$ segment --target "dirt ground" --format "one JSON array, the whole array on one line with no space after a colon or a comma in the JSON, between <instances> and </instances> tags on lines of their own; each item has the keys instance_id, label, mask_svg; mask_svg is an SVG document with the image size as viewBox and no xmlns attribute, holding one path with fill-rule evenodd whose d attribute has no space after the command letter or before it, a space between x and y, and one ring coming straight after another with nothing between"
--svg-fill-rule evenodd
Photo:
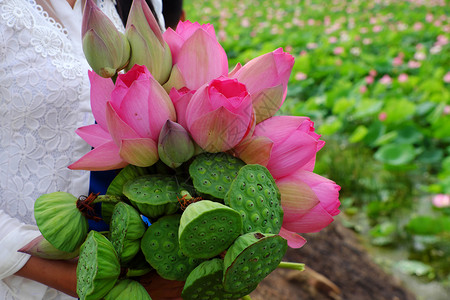
<instances>
[{"instance_id":1,"label":"dirt ground","mask_svg":"<svg viewBox=\"0 0 450 300\"><path fill-rule=\"evenodd\" d=\"M386 273L370 259L367 253L361 246L354 232L346 228L337 221L318 233L304 235L308 242L302 249L289 249L285 256L284 261L300 262L305 263L307 267L304 272L282 269L277 269L266 278L251 295L252 300L265 300L269 299L278 300L326 300L330 299L339 300L415 300L414 295L401 286L400 282Z\"/></svg>"}]
</instances>

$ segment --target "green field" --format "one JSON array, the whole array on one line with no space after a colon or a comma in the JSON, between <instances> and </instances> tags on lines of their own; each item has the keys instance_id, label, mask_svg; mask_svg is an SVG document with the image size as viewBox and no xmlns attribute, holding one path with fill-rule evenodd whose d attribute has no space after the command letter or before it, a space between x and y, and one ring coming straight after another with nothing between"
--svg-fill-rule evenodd
<instances>
[{"instance_id":1,"label":"green field","mask_svg":"<svg viewBox=\"0 0 450 300\"><path fill-rule=\"evenodd\" d=\"M400 261L390 262L388 267L419 277L423 282L434 281L450 287L450 207L433 206L433 198L440 193L443 200L450 196L450 1L402 1L398 0L358 1L241 0L203 1L184 0L188 20L214 24L219 40L227 52L231 69L238 62L244 63L253 58L281 47L296 58L289 85L288 97L279 114L308 116L315 122L316 130L328 144L319 153L315 171L337 182L341 187L341 221L358 232L372 245L379 248L407 253Z\"/></svg>"}]
</instances>

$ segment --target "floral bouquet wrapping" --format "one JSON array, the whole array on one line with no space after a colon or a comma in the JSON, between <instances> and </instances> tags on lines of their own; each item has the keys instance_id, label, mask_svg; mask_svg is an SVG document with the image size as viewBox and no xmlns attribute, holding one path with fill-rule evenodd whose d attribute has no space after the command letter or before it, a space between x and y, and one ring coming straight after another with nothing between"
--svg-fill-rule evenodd
<instances>
[{"instance_id":1,"label":"floral bouquet wrapping","mask_svg":"<svg viewBox=\"0 0 450 300\"><path fill-rule=\"evenodd\" d=\"M163 34L144 0L134 0L124 35L120 33L92 2L88 0L83 19L83 48L93 71L89 73L91 85L91 107L97 124L79 128L77 132L94 149L68 167L85 170L121 170L110 185L106 194L78 198L63 192L42 195L35 203L35 216L42 235L27 252L55 258L79 257L77 272L77 291L80 299L150 299L145 290L135 279L153 269L164 279L186 281L182 294L183 299L236 299L247 296L269 274L277 267L290 267L302 269L303 265L281 262L288 247L299 248L307 241L297 233L316 232L328 225L339 212L338 187L334 182L313 173L316 154L324 145L309 118L276 115L285 100L288 81L295 59L281 48L254 59L242 66L238 64L230 73L225 51L217 41L213 26L188 22L180 22L176 30L169 29ZM109 232L88 231L87 218L102 219L109 224ZM102 216L94 212L92 203L102 202Z\"/></svg>"}]
</instances>

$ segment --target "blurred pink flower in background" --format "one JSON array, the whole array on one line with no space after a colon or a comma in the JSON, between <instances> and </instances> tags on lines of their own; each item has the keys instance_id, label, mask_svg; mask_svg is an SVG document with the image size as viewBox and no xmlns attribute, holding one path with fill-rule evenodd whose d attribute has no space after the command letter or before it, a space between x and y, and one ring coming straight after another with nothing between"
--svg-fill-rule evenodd
<instances>
[{"instance_id":1,"label":"blurred pink flower in background","mask_svg":"<svg viewBox=\"0 0 450 300\"><path fill-rule=\"evenodd\" d=\"M371 84L374 82L374 77L370 76L366 76L365 79L366 83L370 85Z\"/></svg>"},{"instance_id":2,"label":"blurred pink flower in background","mask_svg":"<svg viewBox=\"0 0 450 300\"><path fill-rule=\"evenodd\" d=\"M392 78L388 75L387 74L385 75L380 79L380 83L384 85L388 85L392 83Z\"/></svg>"},{"instance_id":3,"label":"blurred pink flower in background","mask_svg":"<svg viewBox=\"0 0 450 300\"><path fill-rule=\"evenodd\" d=\"M377 71L374 69L373 69L369 71L369 75L373 77L375 77L377 75Z\"/></svg>"},{"instance_id":4,"label":"blurred pink flower in background","mask_svg":"<svg viewBox=\"0 0 450 300\"><path fill-rule=\"evenodd\" d=\"M359 56L361 53L361 49L358 47L353 47L350 49L350 53L356 56Z\"/></svg>"},{"instance_id":5,"label":"blurred pink flower in background","mask_svg":"<svg viewBox=\"0 0 450 300\"><path fill-rule=\"evenodd\" d=\"M412 69L415 69L420 67L421 65L421 63L417 61L411 60L408 63L408 67Z\"/></svg>"},{"instance_id":6,"label":"blurred pink flower in background","mask_svg":"<svg viewBox=\"0 0 450 300\"><path fill-rule=\"evenodd\" d=\"M318 44L316 43L307 43L306 47L308 48L306 49L314 49L318 47Z\"/></svg>"},{"instance_id":7,"label":"blurred pink flower in background","mask_svg":"<svg viewBox=\"0 0 450 300\"><path fill-rule=\"evenodd\" d=\"M333 37L329 37L329 40L328 38L329 43L333 44L337 42L338 41L337 37L331 36Z\"/></svg>"},{"instance_id":8,"label":"blurred pink flower in background","mask_svg":"<svg viewBox=\"0 0 450 300\"><path fill-rule=\"evenodd\" d=\"M366 85L362 85L359 89L360 93L363 93L367 92L367 86Z\"/></svg>"},{"instance_id":9,"label":"blurred pink flower in background","mask_svg":"<svg viewBox=\"0 0 450 300\"><path fill-rule=\"evenodd\" d=\"M381 31L382 31L383 27L380 25L375 25L372 29L373 32L377 33Z\"/></svg>"},{"instance_id":10,"label":"blurred pink flower in background","mask_svg":"<svg viewBox=\"0 0 450 300\"><path fill-rule=\"evenodd\" d=\"M333 49L333 54L338 55L342 54L344 52L344 48L342 47L337 47Z\"/></svg>"},{"instance_id":11,"label":"blurred pink flower in background","mask_svg":"<svg viewBox=\"0 0 450 300\"><path fill-rule=\"evenodd\" d=\"M241 21L241 26L245 28L249 27L250 26L250 22L248 18L243 18Z\"/></svg>"},{"instance_id":12,"label":"blurred pink flower in background","mask_svg":"<svg viewBox=\"0 0 450 300\"><path fill-rule=\"evenodd\" d=\"M387 113L385 112L380 112L379 116L378 114L378 119L381 121L385 121L387 117Z\"/></svg>"},{"instance_id":13,"label":"blurred pink flower in background","mask_svg":"<svg viewBox=\"0 0 450 300\"><path fill-rule=\"evenodd\" d=\"M409 78L407 74L403 73L398 76L398 81L401 82L406 82L408 79Z\"/></svg>"},{"instance_id":14,"label":"blurred pink flower in background","mask_svg":"<svg viewBox=\"0 0 450 300\"><path fill-rule=\"evenodd\" d=\"M450 72L448 72L444 75L443 80L445 83L450 83Z\"/></svg>"},{"instance_id":15,"label":"blurred pink flower in background","mask_svg":"<svg viewBox=\"0 0 450 300\"><path fill-rule=\"evenodd\" d=\"M429 13L428 13L425 18L426 21L430 23L431 22L433 21L433 15Z\"/></svg>"},{"instance_id":16,"label":"blurred pink flower in background","mask_svg":"<svg viewBox=\"0 0 450 300\"><path fill-rule=\"evenodd\" d=\"M391 63L395 66L399 66L403 64L403 58L398 56L393 59L393 63Z\"/></svg>"},{"instance_id":17,"label":"blurred pink flower in background","mask_svg":"<svg viewBox=\"0 0 450 300\"><path fill-rule=\"evenodd\" d=\"M421 22L417 22L413 25L413 29L416 31L422 30L423 28L423 24Z\"/></svg>"},{"instance_id":18,"label":"blurred pink flower in background","mask_svg":"<svg viewBox=\"0 0 450 300\"><path fill-rule=\"evenodd\" d=\"M449 115L450 113L450 105L446 105L443 110L443 114L445 115Z\"/></svg>"},{"instance_id":19,"label":"blurred pink flower in background","mask_svg":"<svg viewBox=\"0 0 450 300\"><path fill-rule=\"evenodd\" d=\"M307 23L310 27L311 26L315 25L315 20L313 19L308 19Z\"/></svg>"},{"instance_id":20,"label":"blurred pink flower in background","mask_svg":"<svg viewBox=\"0 0 450 300\"><path fill-rule=\"evenodd\" d=\"M448 207L450 206L450 195L442 194L438 194L434 196L432 200L433 205L439 208Z\"/></svg>"},{"instance_id":21,"label":"blurred pink flower in background","mask_svg":"<svg viewBox=\"0 0 450 300\"><path fill-rule=\"evenodd\" d=\"M363 44L366 45L370 45L372 43L372 39L368 38L364 38L363 40Z\"/></svg>"},{"instance_id":22,"label":"blurred pink flower in background","mask_svg":"<svg viewBox=\"0 0 450 300\"><path fill-rule=\"evenodd\" d=\"M295 75L295 79L299 81L304 80L308 77L307 76L306 74L301 72L297 72Z\"/></svg>"},{"instance_id":23,"label":"blurred pink flower in background","mask_svg":"<svg viewBox=\"0 0 450 300\"><path fill-rule=\"evenodd\" d=\"M422 61L426 59L426 54L423 52L416 52L414 56L415 59L419 61Z\"/></svg>"}]
</instances>

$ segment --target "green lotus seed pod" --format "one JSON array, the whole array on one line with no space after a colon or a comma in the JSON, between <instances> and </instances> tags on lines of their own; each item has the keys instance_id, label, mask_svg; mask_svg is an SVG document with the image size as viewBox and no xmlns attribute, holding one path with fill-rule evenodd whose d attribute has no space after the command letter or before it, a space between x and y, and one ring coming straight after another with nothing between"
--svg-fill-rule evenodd
<instances>
[{"instance_id":1,"label":"green lotus seed pod","mask_svg":"<svg viewBox=\"0 0 450 300\"><path fill-rule=\"evenodd\" d=\"M80 254L76 272L77 274L77 293L81 300L98 299L104 297L115 284L120 274L120 265L119 260L111 242L101 234L95 231L90 231L85 241L80 249Z\"/></svg>"},{"instance_id":2,"label":"green lotus seed pod","mask_svg":"<svg viewBox=\"0 0 450 300\"><path fill-rule=\"evenodd\" d=\"M150 265L146 260L144 255L140 249L139 251L132 259L132 260L120 266L128 268L127 269L127 273L124 275L127 277L133 277L142 276L148 273L154 269L150 266Z\"/></svg>"},{"instance_id":3,"label":"green lotus seed pod","mask_svg":"<svg viewBox=\"0 0 450 300\"><path fill-rule=\"evenodd\" d=\"M256 285L261 281L275 269L277 268L287 250L287 241L280 236L275 234L247 233L237 238L233 244L228 250L224 259L224 270L223 283L225 291L236 292Z\"/></svg>"},{"instance_id":4,"label":"green lotus seed pod","mask_svg":"<svg viewBox=\"0 0 450 300\"><path fill-rule=\"evenodd\" d=\"M203 200L189 205L183 213L180 221L179 236L180 250L187 256L195 258L211 258L219 254L228 248L237 237L241 234L242 228L242 218L238 212L229 207L219 203L207 200Z\"/></svg>"},{"instance_id":5,"label":"green lotus seed pod","mask_svg":"<svg viewBox=\"0 0 450 300\"><path fill-rule=\"evenodd\" d=\"M239 159L226 153L203 153L195 157L189 168L189 172L193 182L193 184L198 193L205 195L205 198L209 198L224 199L225 196L230 187L231 183L238 173L239 169L245 165L245 163Z\"/></svg>"},{"instance_id":6,"label":"green lotus seed pod","mask_svg":"<svg viewBox=\"0 0 450 300\"><path fill-rule=\"evenodd\" d=\"M157 218L164 215L169 215L175 213L179 208L178 196L182 190L186 188L178 184L176 177L167 175L145 175L129 181L124 185L123 192L125 195L131 202L141 213L150 218Z\"/></svg>"},{"instance_id":7,"label":"green lotus seed pod","mask_svg":"<svg viewBox=\"0 0 450 300\"><path fill-rule=\"evenodd\" d=\"M238 174L232 183L230 188L225 198L225 204L239 212L243 219L243 233L253 232L257 232L277 234L280 231L283 220L283 212L281 204L281 195L271 174L264 166L258 165L246 165L240 169Z\"/></svg>"},{"instance_id":8,"label":"green lotus seed pod","mask_svg":"<svg viewBox=\"0 0 450 300\"><path fill-rule=\"evenodd\" d=\"M152 300L145 288L141 284L133 280L125 279L123 280L119 280L116 284L108 293L104 298L106 300L131 300L129 299L138 300Z\"/></svg>"},{"instance_id":9,"label":"green lotus seed pod","mask_svg":"<svg viewBox=\"0 0 450 300\"><path fill-rule=\"evenodd\" d=\"M206 300L225 299L238 299L252 292L257 286L257 285L247 288L238 292L229 292L225 291L222 283L223 275L223 260L217 258L203 262L192 271L187 278L182 293L182 298L185 300L193 300L202 299Z\"/></svg>"},{"instance_id":10,"label":"green lotus seed pod","mask_svg":"<svg viewBox=\"0 0 450 300\"><path fill-rule=\"evenodd\" d=\"M118 202L115 207L112 215L110 227L110 240L122 264L129 262L140 250L140 240L145 232L146 228L137 210L131 206L122 202Z\"/></svg>"},{"instance_id":11,"label":"green lotus seed pod","mask_svg":"<svg viewBox=\"0 0 450 300\"><path fill-rule=\"evenodd\" d=\"M181 215L172 215L162 217L155 222L148 228L141 241L141 248L147 261L157 272L160 276L166 279L173 280L184 281L192 270L204 260L190 258L184 255L179 248L178 233Z\"/></svg>"},{"instance_id":12,"label":"green lotus seed pod","mask_svg":"<svg viewBox=\"0 0 450 300\"><path fill-rule=\"evenodd\" d=\"M78 199L74 196L65 192L55 192L40 196L36 201L34 207L34 213L37 225L44 238L48 241L55 247L60 250L68 252L72 252L79 248L85 239L88 231L88 221L82 214L77 207L77 203Z\"/></svg>"}]
</instances>

